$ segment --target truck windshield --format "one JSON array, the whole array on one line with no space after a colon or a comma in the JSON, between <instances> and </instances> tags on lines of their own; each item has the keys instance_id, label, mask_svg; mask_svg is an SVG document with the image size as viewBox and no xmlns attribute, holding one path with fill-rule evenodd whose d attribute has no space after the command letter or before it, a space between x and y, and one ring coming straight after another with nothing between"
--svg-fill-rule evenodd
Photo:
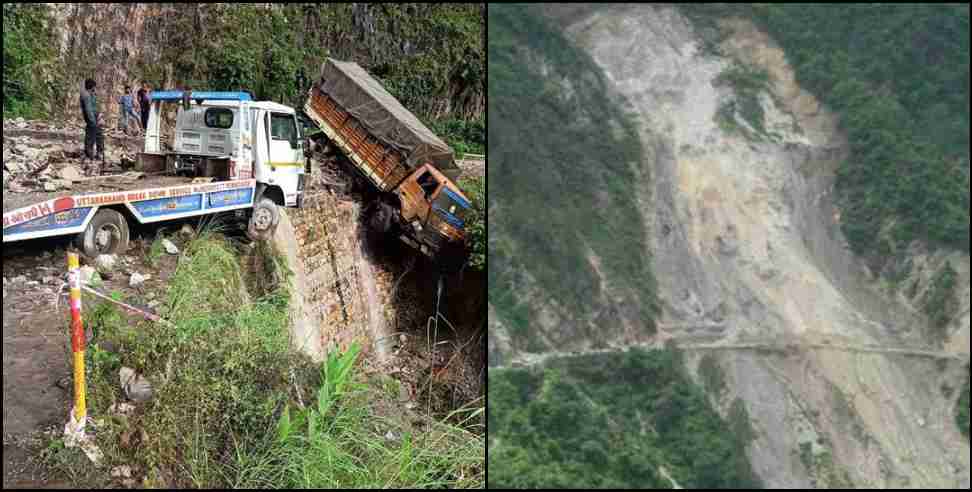
<instances>
[{"instance_id":1,"label":"truck windshield","mask_svg":"<svg viewBox=\"0 0 972 492\"><path fill-rule=\"evenodd\" d=\"M297 132L294 118L292 115L282 114L271 114L271 135L274 140L293 141L297 140Z\"/></svg>"},{"instance_id":2,"label":"truck windshield","mask_svg":"<svg viewBox=\"0 0 972 492\"><path fill-rule=\"evenodd\" d=\"M463 228L468 211L468 208L460 196L456 194L445 187L433 203L433 208L449 222L456 227Z\"/></svg>"}]
</instances>

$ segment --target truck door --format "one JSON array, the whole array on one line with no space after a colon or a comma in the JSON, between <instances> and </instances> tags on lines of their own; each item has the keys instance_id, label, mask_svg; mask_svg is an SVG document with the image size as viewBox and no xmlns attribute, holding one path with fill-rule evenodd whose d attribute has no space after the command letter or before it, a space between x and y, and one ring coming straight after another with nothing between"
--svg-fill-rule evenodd
<instances>
[{"instance_id":1,"label":"truck door","mask_svg":"<svg viewBox=\"0 0 972 492\"><path fill-rule=\"evenodd\" d=\"M255 178L261 182L266 183L269 178L270 169L266 164L269 160L269 141L267 129L265 123L265 111L254 107L251 111L251 133L253 145L254 157L254 170Z\"/></svg>"},{"instance_id":2,"label":"truck door","mask_svg":"<svg viewBox=\"0 0 972 492\"><path fill-rule=\"evenodd\" d=\"M239 152L235 159L236 175L237 179L251 179L254 177L253 172L254 150L253 143L254 142L251 128L251 119L249 103L243 102L240 107L240 119L238 145Z\"/></svg>"},{"instance_id":3,"label":"truck door","mask_svg":"<svg viewBox=\"0 0 972 492\"><path fill-rule=\"evenodd\" d=\"M303 167L303 156L295 116L292 114L268 112L266 116L270 130L270 138L269 142L270 154L269 164L272 168L289 169Z\"/></svg>"},{"instance_id":4,"label":"truck door","mask_svg":"<svg viewBox=\"0 0 972 492\"><path fill-rule=\"evenodd\" d=\"M418 210L419 220L427 228L429 219L432 209L431 204L438 191L443 184L431 171L427 170L418 176L417 183L422 196L421 205Z\"/></svg>"}]
</instances>

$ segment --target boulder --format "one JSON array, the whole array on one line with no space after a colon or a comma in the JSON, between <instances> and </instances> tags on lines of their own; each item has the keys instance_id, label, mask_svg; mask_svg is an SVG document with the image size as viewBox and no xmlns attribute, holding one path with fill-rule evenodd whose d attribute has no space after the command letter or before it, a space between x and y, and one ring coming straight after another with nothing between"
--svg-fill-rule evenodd
<instances>
[{"instance_id":1,"label":"boulder","mask_svg":"<svg viewBox=\"0 0 972 492\"><path fill-rule=\"evenodd\" d=\"M111 272L115 269L118 259L116 255L99 255L95 261L95 266L99 273L103 274Z\"/></svg>"},{"instance_id":2,"label":"boulder","mask_svg":"<svg viewBox=\"0 0 972 492\"><path fill-rule=\"evenodd\" d=\"M102 284L102 280L100 276L94 267L89 266L85 266L80 269L81 280L82 284L87 285L94 287L100 286Z\"/></svg>"},{"instance_id":3,"label":"boulder","mask_svg":"<svg viewBox=\"0 0 972 492\"><path fill-rule=\"evenodd\" d=\"M128 399L142 403L149 401L153 395L153 390L150 383L143 376L139 375L132 369L124 367L120 370L120 383Z\"/></svg>"},{"instance_id":4,"label":"boulder","mask_svg":"<svg viewBox=\"0 0 972 492\"><path fill-rule=\"evenodd\" d=\"M35 159L40 153L40 151L26 144L20 143L13 148L15 153L30 159Z\"/></svg>"},{"instance_id":5,"label":"boulder","mask_svg":"<svg viewBox=\"0 0 972 492\"><path fill-rule=\"evenodd\" d=\"M147 279L142 275L137 272L131 273L130 282L130 287L134 288L139 286L143 284Z\"/></svg>"},{"instance_id":6,"label":"boulder","mask_svg":"<svg viewBox=\"0 0 972 492\"><path fill-rule=\"evenodd\" d=\"M163 247L168 254L173 255L178 255L180 252L178 248L171 241L167 239L163 239L162 242Z\"/></svg>"},{"instance_id":7,"label":"boulder","mask_svg":"<svg viewBox=\"0 0 972 492\"><path fill-rule=\"evenodd\" d=\"M77 182L81 180L84 176L81 170L75 166L68 166L60 170L58 174L60 178L66 181L72 182Z\"/></svg>"}]
</instances>

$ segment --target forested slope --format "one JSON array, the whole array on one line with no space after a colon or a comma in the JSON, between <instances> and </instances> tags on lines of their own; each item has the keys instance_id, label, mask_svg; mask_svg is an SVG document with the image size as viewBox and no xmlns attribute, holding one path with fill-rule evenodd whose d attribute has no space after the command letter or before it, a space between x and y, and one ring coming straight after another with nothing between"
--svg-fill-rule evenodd
<instances>
[{"instance_id":1,"label":"forested slope","mask_svg":"<svg viewBox=\"0 0 972 492\"><path fill-rule=\"evenodd\" d=\"M545 348L535 332L535 305L527 305L527 276L552 299L566 308L559 313L567 319L565 330L593 336L587 330L616 330L619 317L651 329L655 310L654 284L645 245L647 232L637 206L637 184L643 177L642 151L635 126L610 97L603 76L588 55L577 49L524 5L489 5L489 149L491 156L489 206L491 220L489 270L490 301L510 328L521 349L539 350ZM604 295L619 299L605 325L597 325L596 313L605 311Z\"/></svg>"},{"instance_id":2,"label":"forested slope","mask_svg":"<svg viewBox=\"0 0 972 492\"><path fill-rule=\"evenodd\" d=\"M717 20L738 15L753 20L783 47L801 85L841 116L841 125L848 136L853 156L841 165L836 183L841 199L843 229L856 253L889 258L917 239L939 246L969 251L969 9L968 4L682 4L683 11L699 25L713 47L725 33L719 29Z\"/></svg>"},{"instance_id":3,"label":"forested slope","mask_svg":"<svg viewBox=\"0 0 972 492\"><path fill-rule=\"evenodd\" d=\"M673 482L684 488L757 488L761 485L754 476L744 452L752 433L745 410L736 418L739 424L731 428L708 404L704 392L686 375L679 352L634 350L621 354L587 356L554 362L545 370L506 370L490 372L488 426L490 443L488 487L498 488L673 488Z\"/></svg>"}]
</instances>

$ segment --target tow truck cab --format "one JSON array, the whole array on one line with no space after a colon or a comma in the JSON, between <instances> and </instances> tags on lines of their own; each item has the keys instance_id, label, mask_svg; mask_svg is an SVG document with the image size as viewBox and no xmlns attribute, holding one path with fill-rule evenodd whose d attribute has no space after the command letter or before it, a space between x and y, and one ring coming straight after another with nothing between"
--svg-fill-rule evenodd
<instances>
[{"instance_id":1,"label":"tow truck cab","mask_svg":"<svg viewBox=\"0 0 972 492\"><path fill-rule=\"evenodd\" d=\"M301 207L306 177L306 167L301 129L294 108L268 101L253 101L248 92L191 92L188 108L183 106L183 91L153 92L144 151L138 158L143 170L190 174L224 180L257 179L262 196L269 198L281 206ZM166 102L178 104L174 127L171 132L163 130L163 106Z\"/></svg>"}]
</instances>

